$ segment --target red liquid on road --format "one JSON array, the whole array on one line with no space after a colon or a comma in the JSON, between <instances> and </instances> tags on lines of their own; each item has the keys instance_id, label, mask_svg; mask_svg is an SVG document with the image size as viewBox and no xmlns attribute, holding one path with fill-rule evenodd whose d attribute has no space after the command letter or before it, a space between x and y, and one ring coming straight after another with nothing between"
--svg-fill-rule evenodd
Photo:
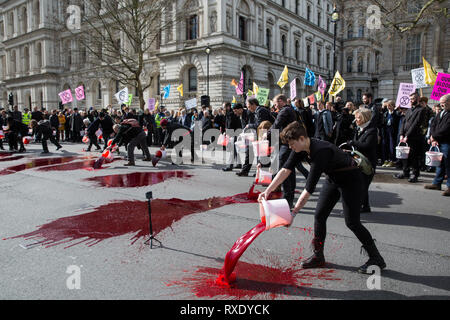
<instances>
[{"instance_id":1,"label":"red liquid on road","mask_svg":"<svg viewBox=\"0 0 450 320\"><path fill-rule=\"evenodd\" d=\"M13 157L8 157L0 158L0 162L4 162L13 161L19 160L24 158L24 156L15 156Z\"/></svg>"},{"instance_id":2,"label":"red liquid on road","mask_svg":"<svg viewBox=\"0 0 450 320\"><path fill-rule=\"evenodd\" d=\"M0 154L0 158L7 157L11 156L13 154L11 153L5 152L1 152Z\"/></svg>"},{"instance_id":3,"label":"red liquid on road","mask_svg":"<svg viewBox=\"0 0 450 320\"><path fill-rule=\"evenodd\" d=\"M266 222L261 223L238 239L226 256L222 274L216 279L216 284L228 286L236 281L236 277L232 274L239 259L249 246L260 234L266 230Z\"/></svg>"},{"instance_id":4,"label":"red liquid on road","mask_svg":"<svg viewBox=\"0 0 450 320\"><path fill-rule=\"evenodd\" d=\"M179 280L171 281L165 284L168 287L173 287L175 292L176 288L186 289L193 293L196 297L203 298L212 298L217 297L221 299L243 299L247 300L255 298L267 300L294 297L294 296L307 298L312 296L309 291L311 286L322 286L324 281L336 281L341 280L334 275L335 271L326 269L308 270L304 270L295 264L284 267L280 266L281 262L277 261L277 257L266 257L272 262L270 266L240 262L235 269L239 276L232 286L219 285L214 278L224 270L210 267L199 267L194 273Z\"/></svg>"},{"instance_id":5,"label":"red liquid on road","mask_svg":"<svg viewBox=\"0 0 450 320\"><path fill-rule=\"evenodd\" d=\"M82 243L92 246L104 240L132 233L134 234L131 239L133 244L138 240L149 235L149 222L147 201L122 201L108 204L98 207L94 211L75 216L61 218L41 226L35 231L17 236L9 239L23 238L30 240L41 239L38 244L49 247L80 240L79 242L70 244L67 248ZM256 203L255 199L249 197L247 193L227 197L213 198L202 200L160 199L151 200L153 232L156 234L169 227L174 223L189 215L206 211L237 203Z\"/></svg>"},{"instance_id":6,"label":"red liquid on road","mask_svg":"<svg viewBox=\"0 0 450 320\"><path fill-rule=\"evenodd\" d=\"M168 171L164 172L137 172L128 174L93 177L84 180L94 182L96 186L110 188L132 188L153 185L160 183L168 179L173 178L183 178L183 179L192 177L193 176L184 171Z\"/></svg>"},{"instance_id":7,"label":"red liquid on road","mask_svg":"<svg viewBox=\"0 0 450 320\"><path fill-rule=\"evenodd\" d=\"M56 158L44 158L34 159L26 163L14 166L9 167L0 171L0 175L7 175L12 174L26 170L31 169L48 166L70 162L76 159L76 157L60 157Z\"/></svg>"}]
</instances>

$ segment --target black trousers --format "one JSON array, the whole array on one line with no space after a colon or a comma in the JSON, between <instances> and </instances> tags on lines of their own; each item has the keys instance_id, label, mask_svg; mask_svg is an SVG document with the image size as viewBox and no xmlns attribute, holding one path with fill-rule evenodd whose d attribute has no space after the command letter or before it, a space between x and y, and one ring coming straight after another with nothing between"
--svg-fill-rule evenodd
<instances>
[{"instance_id":1,"label":"black trousers","mask_svg":"<svg viewBox=\"0 0 450 320\"><path fill-rule=\"evenodd\" d=\"M96 134L90 134L92 135L88 135L89 139L89 145L87 149L87 150L91 150L92 145L94 145L97 149L101 149L101 148L98 143L98 140Z\"/></svg>"},{"instance_id":2,"label":"black trousers","mask_svg":"<svg viewBox=\"0 0 450 320\"><path fill-rule=\"evenodd\" d=\"M293 170L289 177L284 181L282 185L283 197L284 198L288 201L289 205L292 207L294 199L295 193L296 181L296 177L295 170ZM279 151L279 165L281 169L287 161L291 153L291 151L288 146L284 145L281 145Z\"/></svg>"},{"instance_id":3,"label":"black trousers","mask_svg":"<svg viewBox=\"0 0 450 320\"><path fill-rule=\"evenodd\" d=\"M338 173L334 175L333 180L327 179L323 186L316 206L314 227L315 237L321 242L325 242L326 234L326 223L329 216L338 201L342 196L342 202L346 226L352 231L363 245L370 245L373 241L370 232L361 224L360 217L360 212L361 206L365 192L365 184L363 174L359 169L355 169Z\"/></svg>"},{"instance_id":4,"label":"black trousers","mask_svg":"<svg viewBox=\"0 0 450 320\"><path fill-rule=\"evenodd\" d=\"M370 176L363 174L363 176L365 184L365 194L364 194L362 206L364 207L368 207L370 206L369 199L369 188L374 176L374 174L370 175ZM375 169L374 167L374 171L375 173Z\"/></svg>"},{"instance_id":5,"label":"black trousers","mask_svg":"<svg viewBox=\"0 0 450 320\"><path fill-rule=\"evenodd\" d=\"M43 134L42 137L42 143L43 151L45 152L49 152L47 142L47 140L50 140L55 146L59 147L61 146L53 135L51 134L45 135L47 134Z\"/></svg>"},{"instance_id":6,"label":"black trousers","mask_svg":"<svg viewBox=\"0 0 450 320\"><path fill-rule=\"evenodd\" d=\"M408 176L410 174L410 170L415 177L419 177L420 175L421 159L423 151L424 153L423 146L423 142L420 137L415 139L408 139L407 142L410 148L410 152L408 158L402 160L403 170L404 175Z\"/></svg>"}]
</instances>

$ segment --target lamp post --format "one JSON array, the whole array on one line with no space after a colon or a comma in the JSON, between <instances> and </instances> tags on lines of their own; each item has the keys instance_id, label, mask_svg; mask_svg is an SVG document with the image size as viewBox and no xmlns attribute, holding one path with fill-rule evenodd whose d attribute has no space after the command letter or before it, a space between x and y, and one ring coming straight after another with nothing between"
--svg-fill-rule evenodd
<instances>
[{"instance_id":1,"label":"lamp post","mask_svg":"<svg viewBox=\"0 0 450 320\"><path fill-rule=\"evenodd\" d=\"M209 96L209 58L211 51L211 49L208 44L205 50L205 52L207 56L207 96Z\"/></svg>"},{"instance_id":2,"label":"lamp post","mask_svg":"<svg viewBox=\"0 0 450 320\"><path fill-rule=\"evenodd\" d=\"M336 48L337 28L337 23L340 19L340 17L339 13L336 8L336 4L334 4L333 12L332 12L331 16L331 20L334 25L334 29L333 48L333 70L332 77L334 77L336 72Z\"/></svg>"}]
</instances>

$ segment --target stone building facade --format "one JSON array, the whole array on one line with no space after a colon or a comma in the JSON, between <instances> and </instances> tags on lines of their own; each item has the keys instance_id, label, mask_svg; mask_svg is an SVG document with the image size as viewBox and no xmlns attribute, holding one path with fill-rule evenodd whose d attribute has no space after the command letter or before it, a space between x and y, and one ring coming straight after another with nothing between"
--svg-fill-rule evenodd
<instances>
[{"instance_id":1,"label":"stone building facade","mask_svg":"<svg viewBox=\"0 0 450 320\"><path fill-rule=\"evenodd\" d=\"M306 66L330 82L334 68L333 63L334 25L330 18L334 2L324 0L172 0L172 8L161 19L172 19L173 13L185 4L188 8L187 18L161 34L160 42L146 54L144 77L152 80L152 85L144 94L145 101L152 96L159 99L162 88L171 84L170 97L162 102L171 109L183 105L185 100L206 95L209 89L212 106L217 107L237 95L230 83L232 79L239 80L242 71L245 77L245 93L255 83L270 90L271 97L282 91L276 84L286 64L289 69L289 80L297 79L297 96L305 97L313 93L315 88L303 86L303 80ZM83 85L87 94L85 101L74 101L70 107L104 107L118 104L113 95L122 88L120 83L114 79L98 77L98 66L78 43L66 35L58 33L54 23L55 15L63 16L70 0L0 0L0 105L6 106L8 94L13 93L15 103L21 108L37 106L52 109L59 107L58 92ZM359 100L363 92L370 91L376 96L394 98L399 82L410 82L410 69L420 65L422 55L435 66L443 70L448 70L450 31L448 21L426 28L420 28L400 40L397 36L382 41L383 30L368 30L366 26L366 1L338 1L337 8L342 17L337 24L336 67L346 80L347 88L341 94L345 100ZM87 15L94 2L85 0L84 9ZM184 97L180 96L176 89L182 83L184 88ZM205 50L208 46L211 50L208 58ZM290 93L288 84L282 92ZM139 102L135 98L133 104L136 108ZM129 93L135 93L132 87Z\"/></svg>"}]
</instances>

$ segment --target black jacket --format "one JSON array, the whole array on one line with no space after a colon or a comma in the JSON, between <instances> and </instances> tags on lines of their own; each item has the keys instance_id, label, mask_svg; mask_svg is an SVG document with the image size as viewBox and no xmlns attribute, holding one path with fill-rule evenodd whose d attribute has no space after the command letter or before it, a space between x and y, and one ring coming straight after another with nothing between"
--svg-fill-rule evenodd
<instances>
[{"instance_id":1,"label":"black jacket","mask_svg":"<svg viewBox=\"0 0 450 320\"><path fill-rule=\"evenodd\" d=\"M142 127L140 127L139 123L137 120L133 119L129 119L121 123L119 130L112 143L112 145L117 144L120 146L126 144L127 144L134 138L143 131ZM136 120L134 121L128 121L130 120Z\"/></svg>"},{"instance_id":2,"label":"black jacket","mask_svg":"<svg viewBox=\"0 0 450 320\"><path fill-rule=\"evenodd\" d=\"M441 143L450 144L450 112L444 110L435 117L431 124L431 135L438 143L443 144Z\"/></svg>"},{"instance_id":3,"label":"black jacket","mask_svg":"<svg viewBox=\"0 0 450 320\"><path fill-rule=\"evenodd\" d=\"M101 120L99 119L102 130L105 135L106 136L111 133L113 132L113 126L114 124L112 119L109 115L105 115L103 119L104 120Z\"/></svg>"},{"instance_id":4,"label":"black jacket","mask_svg":"<svg viewBox=\"0 0 450 320\"><path fill-rule=\"evenodd\" d=\"M88 135L91 136L95 135L96 131L99 129L100 125L100 120L101 119L97 118L88 126L87 131Z\"/></svg>"},{"instance_id":5,"label":"black jacket","mask_svg":"<svg viewBox=\"0 0 450 320\"><path fill-rule=\"evenodd\" d=\"M231 110L227 112L226 117L226 129L231 129L233 130L242 129L242 125L239 117L235 115L235 113Z\"/></svg>"},{"instance_id":6,"label":"black jacket","mask_svg":"<svg viewBox=\"0 0 450 320\"><path fill-rule=\"evenodd\" d=\"M41 120L40 122L39 120L37 127L35 128L35 132L38 133L42 134L43 137L48 139L49 137L53 135L53 131L49 120Z\"/></svg>"},{"instance_id":7,"label":"black jacket","mask_svg":"<svg viewBox=\"0 0 450 320\"><path fill-rule=\"evenodd\" d=\"M273 124L275 120L270 111L270 110L265 107L259 106L258 106L255 111L254 116L254 122L247 124L249 125L248 129L258 129L259 126L262 122L267 121L271 122Z\"/></svg>"},{"instance_id":8,"label":"black jacket","mask_svg":"<svg viewBox=\"0 0 450 320\"><path fill-rule=\"evenodd\" d=\"M377 128L371 127L370 125L361 131L356 130L355 135L352 141L349 141L349 145L353 146L358 151L368 158L372 165L375 170L377 163L377 149L378 137Z\"/></svg>"},{"instance_id":9,"label":"black jacket","mask_svg":"<svg viewBox=\"0 0 450 320\"><path fill-rule=\"evenodd\" d=\"M286 105L286 106L282 108L279 112L277 117L274 123L268 132L268 139L270 142L271 138L272 130L278 129L279 130L279 134L281 137L281 132L290 124L298 120L298 116L296 112L292 106ZM280 137L280 145L282 144L281 139Z\"/></svg>"},{"instance_id":10,"label":"black jacket","mask_svg":"<svg viewBox=\"0 0 450 320\"><path fill-rule=\"evenodd\" d=\"M52 114L50 117L50 123L51 127L57 130L59 127L59 121L57 113L56 115Z\"/></svg>"},{"instance_id":11,"label":"black jacket","mask_svg":"<svg viewBox=\"0 0 450 320\"><path fill-rule=\"evenodd\" d=\"M311 108L305 108L307 107L303 108L299 108L298 112L300 119L306 128L309 137L313 137L314 136L315 128L313 120L313 117Z\"/></svg>"},{"instance_id":12,"label":"black jacket","mask_svg":"<svg viewBox=\"0 0 450 320\"><path fill-rule=\"evenodd\" d=\"M14 132L19 135L23 137L28 135L28 133L29 129L27 125L24 124L20 121L13 119L12 123L11 121L9 127L10 131ZM5 123L4 125L6 125Z\"/></svg>"},{"instance_id":13,"label":"black jacket","mask_svg":"<svg viewBox=\"0 0 450 320\"><path fill-rule=\"evenodd\" d=\"M422 131L422 126L424 122L426 115L426 110L419 106L415 106L417 107L413 107L407 111L404 119L402 123L402 126L399 133L403 136L409 139L415 139L413 140L419 139L423 136Z\"/></svg>"},{"instance_id":14,"label":"black jacket","mask_svg":"<svg viewBox=\"0 0 450 320\"><path fill-rule=\"evenodd\" d=\"M187 127L177 122L169 122L167 125L166 129L163 131L164 137L163 141L163 145L167 147L171 143L172 137L173 132L178 129L184 129L188 131L189 131L190 135L192 133L190 129L190 128Z\"/></svg>"}]
</instances>

